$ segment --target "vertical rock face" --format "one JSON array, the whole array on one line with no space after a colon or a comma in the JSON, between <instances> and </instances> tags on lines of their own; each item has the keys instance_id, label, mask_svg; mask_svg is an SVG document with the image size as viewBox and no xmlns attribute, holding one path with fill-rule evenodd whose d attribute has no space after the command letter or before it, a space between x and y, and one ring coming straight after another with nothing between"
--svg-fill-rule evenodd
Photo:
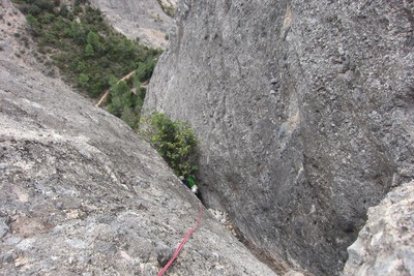
<instances>
[{"instance_id":1,"label":"vertical rock face","mask_svg":"<svg viewBox=\"0 0 414 276\"><path fill-rule=\"evenodd\" d=\"M159 1L157 0L89 0L93 5L101 10L111 24L120 32L132 39L139 38L142 43L152 47L165 49L168 45L167 34L169 30L172 26L174 21L171 17L164 12ZM175 9L176 1L170 0L165 0L160 2L169 9L173 10Z\"/></svg>"},{"instance_id":2,"label":"vertical rock face","mask_svg":"<svg viewBox=\"0 0 414 276\"><path fill-rule=\"evenodd\" d=\"M346 264L344 274L352 276L389 275L414 275L414 182L411 182L395 189L377 206L369 209L367 223L360 232L357 240L352 246L348 248L349 255L349 259Z\"/></svg>"},{"instance_id":3,"label":"vertical rock face","mask_svg":"<svg viewBox=\"0 0 414 276\"><path fill-rule=\"evenodd\" d=\"M412 1L342 1L316 0L306 1L292 0L246 1L198 1L184 0L179 3L176 31L169 49L161 58L151 82L145 105L146 112L161 111L175 118L190 122L198 136L202 157L200 161L200 177L203 182L201 189L204 200L208 205L228 211L239 230L250 243L272 257L281 256L320 275L333 275L342 268L347 257L346 249L355 239L366 218L367 208L377 204L391 187L414 177L413 133L414 129L414 65L414 5Z\"/></svg>"},{"instance_id":4,"label":"vertical rock face","mask_svg":"<svg viewBox=\"0 0 414 276\"><path fill-rule=\"evenodd\" d=\"M0 0L0 45L5 45L0 52L0 275L156 275L159 269L158 260L161 254L156 248L163 247L171 250L175 248L185 232L196 220L199 203L195 196L179 180L156 152L124 123L108 113L95 107L59 80L50 78L38 72L27 62L34 60L27 51L24 56L8 45L19 45L14 32L19 29L20 36L28 35L24 32L25 19L12 5L9 0ZM276 275L270 269L260 262L234 237L205 213L201 226L186 245L179 258L172 268L170 273L178 275Z\"/></svg>"}]
</instances>

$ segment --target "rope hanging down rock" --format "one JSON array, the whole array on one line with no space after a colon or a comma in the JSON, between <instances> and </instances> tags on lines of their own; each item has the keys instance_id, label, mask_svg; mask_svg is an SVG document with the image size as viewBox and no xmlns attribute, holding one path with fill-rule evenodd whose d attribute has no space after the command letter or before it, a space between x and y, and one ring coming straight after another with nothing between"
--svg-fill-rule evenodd
<instances>
[{"instance_id":1,"label":"rope hanging down rock","mask_svg":"<svg viewBox=\"0 0 414 276\"><path fill-rule=\"evenodd\" d=\"M159 271L158 276L163 276L168 270L172 265L179 255L185 244L186 244L193 234L199 227L200 226L203 215L203 206L200 202L200 205L197 220L193 227L188 230L183 237L182 241L180 243L176 249L173 255L166 265Z\"/></svg>"}]
</instances>

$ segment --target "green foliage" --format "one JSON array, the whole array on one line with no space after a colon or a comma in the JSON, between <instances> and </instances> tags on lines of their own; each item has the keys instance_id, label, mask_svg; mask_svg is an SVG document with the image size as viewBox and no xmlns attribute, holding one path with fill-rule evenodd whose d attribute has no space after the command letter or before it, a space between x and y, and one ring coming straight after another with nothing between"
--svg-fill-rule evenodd
<instances>
[{"instance_id":1,"label":"green foliage","mask_svg":"<svg viewBox=\"0 0 414 276\"><path fill-rule=\"evenodd\" d=\"M184 178L190 187L196 184L195 181L195 175L197 171L197 167L195 165L197 161L197 144L195 136L192 130L188 124L180 121L173 121L165 115L161 113L154 113L149 119L149 125L150 129L147 134L151 143L174 171L177 176Z\"/></svg>"},{"instance_id":2,"label":"green foliage","mask_svg":"<svg viewBox=\"0 0 414 276\"><path fill-rule=\"evenodd\" d=\"M138 78L136 74L135 74L132 80L132 85L137 97L136 96L135 102L136 100L136 106L142 106L143 105L146 94L146 89L142 88L140 79Z\"/></svg>"},{"instance_id":3,"label":"green foliage","mask_svg":"<svg viewBox=\"0 0 414 276\"><path fill-rule=\"evenodd\" d=\"M68 8L67 4L63 4L58 0L54 1L48 0L15 0L22 12L26 14L30 29L35 37L41 51L45 53L53 53L52 58L67 80L77 85L79 89L83 90L93 97L99 96L102 92L110 87L109 76L114 76L119 79L136 68L139 73L139 81L145 81L150 77L154 68L156 59L161 51L152 49L129 40L115 31L105 23L100 12L88 6L84 0L77 0L73 6Z\"/></svg>"},{"instance_id":4,"label":"green foliage","mask_svg":"<svg viewBox=\"0 0 414 276\"><path fill-rule=\"evenodd\" d=\"M93 46L91 44L87 44L85 48L85 55L86 57L90 57L94 56L94 52L95 54ZM83 67L79 67L77 68L81 68Z\"/></svg>"},{"instance_id":5,"label":"green foliage","mask_svg":"<svg viewBox=\"0 0 414 276\"><path fill-rule=\"evenodd\" d=\"M87 86L89 80L89 76L83 73L81 73L78 78L78 82L79 86L83 87Z\"/></svg>"},{"instance_id":6,"label":"green foliage","mask_svg":"<svg viewBox=\"0 0 414 276\"><path fill-rule=\"evenodd\" d=\"M149 59L151 60L147 60L144 62L140 62L136 71L136 77L141 81L150 79L152 75L153 71L155 67L156 63L154 59Z\"/></svg>"},{"instance_id":7,"label":"green foliage","mask_svg":"<svg viewBox=\"0 0 414 276\"><path fill-rule=\"evenodd\" d=\"M26 14L30 14L34 16L36 16L40 14L45 11L46 12L52 12L56 4L51 1L47 0L15 0L16 4L20 4L20 8L22 12Z\"/></svg>"},{"instance_id":8,"label":"green foliage","mask_svg":"<svg viewBox=\"0 0 414 276\"><path fill-rule=\"evenodd\" d=\"M120 81L112 84L110 91L111 100L107 107L107 110L127 123L133 129L137 128L139 123L141 110L143 103L142 95L133 93L125 81ZM139 90L142 89L138 86Z\"/></svg>"},{"instance_id":9,"label":"green foliage","mask_svg":"<svg viewBox=\"0 0 414 276\"><path fill-rule=\"evenodd\" d=\"M123 107L131 107L132 103L132 94L126 82L122 81L112 86L110 91L111 99L111 103L107 106L108 110L109 111L116 116L119 117L122 115Z\"/></svg>"},{"instance_id":10,"label":"green foliage","mask_svg":"<svg viewBox=\"0 0 414 276\"><path fill-rule=\"evenodd\" d=\"M87 45L89 45L92 49L92 50L94 49L98 51L102 51L103 50L103 46L100 41L100 37L93 31L89 31L89 32L86 39Z\"/></svg>"}]
</instances>

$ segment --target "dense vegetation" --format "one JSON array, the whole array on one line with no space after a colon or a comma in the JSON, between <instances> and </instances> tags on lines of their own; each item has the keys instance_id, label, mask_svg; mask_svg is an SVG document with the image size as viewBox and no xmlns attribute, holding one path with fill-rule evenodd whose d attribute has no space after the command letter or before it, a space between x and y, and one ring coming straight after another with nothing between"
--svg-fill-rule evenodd
<instances>
[{"instance_id":1,"label":"dense vegetation","mask_svg":"<svg viewBox=\"0 0 414 276\"><path fill-rule=\"evenodd\" d=\"M107 110L127 123L130 127L134 129L138 129L140 118L141 109L144 101L145 95L145 89L141 87L140 78L137 71L132 79L132 83L124 81L117 82L115 78L111 82L111 88L110 90L111 100L107 106ZM129 89L132 85L133 89Z\"/></svg>"},{"instance_id":2,"label":"dense vegetation","mask_svg":"<svg viewBox=\"0 0 414 276\"><path fill-rule=\"evenodd\" d=\"M127 121L132 127L137 125L144 94L141 88L137 86L142 82L149 79L155 66L156 60L161 50L152 49L130 40L113 30L110 26L106 24L100 12L89 6L86 0L77 0L70 4L65 4L59 0L14 0L22 12L26 14L30 30L38 45L40 52L51 57L66 79L81 90L86 92L92 97L96 97L111 86L111 96L109 100L108 110ZM136 69L133 81L126 83L116 83L116 80ZM131 89L137 93L132 93Z\"/></svg>"},{"instance_id":3,"label":"dense vegetation","mask_svg":"<svg viewBox=\"0 0 414 276\"><path fill-rule=\"evenodd\" d=\"M195 184L195 176L198 168L194 165L197 163L197 145L195 136L190 126L186 123L179 121L173 121L164 114L160 113L154 113L146 122L148 127L145 131L144 135L148 137L151 143L174 171L176 175L182 178L186 184L190 187Z\"/></svg>"}]
</instances>

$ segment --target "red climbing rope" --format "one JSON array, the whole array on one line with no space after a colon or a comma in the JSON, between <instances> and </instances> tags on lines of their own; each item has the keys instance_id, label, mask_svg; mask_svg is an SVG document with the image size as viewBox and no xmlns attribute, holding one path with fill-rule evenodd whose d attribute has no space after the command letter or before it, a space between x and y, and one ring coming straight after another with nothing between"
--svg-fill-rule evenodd
<instances>
[{"instance_id":1,"label":"red climbing rope","mask_svg":"<svg viewBox=\"0 0 414 276\"><path fill-rule=\"evenodd\" d=\"M184 246L188 241L191 237L194 232L199 228L203 215L203 207L201 203L200 206L197 219L197 220L193 227L188 230L185 234L181 242L176 249L173 255L166 265L159 271L158 276L163 276L165 272L169 269L179 255Z\"/></svg>"}]
</instances>

